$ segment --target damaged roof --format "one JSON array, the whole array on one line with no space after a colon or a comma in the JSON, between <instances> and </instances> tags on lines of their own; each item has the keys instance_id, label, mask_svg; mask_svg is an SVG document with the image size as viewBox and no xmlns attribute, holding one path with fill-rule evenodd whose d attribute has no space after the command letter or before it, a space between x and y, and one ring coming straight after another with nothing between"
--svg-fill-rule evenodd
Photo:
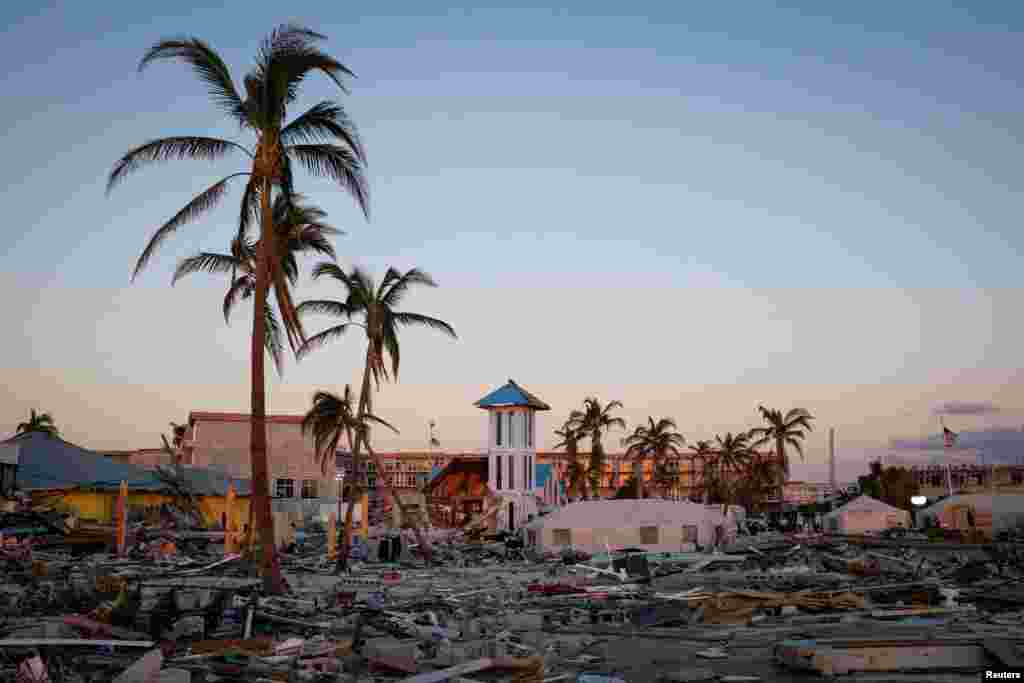
<instances>
[{"instance_id":1,"label":"damaged roof","mask_svg":"<svg viewBox=\"0 0 1024 683\"><path fill-rule=\"evenodd\" d=\"M123 480L131 491L162 491L168 488L154 470L130 464L116 462L102 453L85 449L62 439L39 432L31 432L18 435L2 443L17 448L18 462L16 473L16 486L23 490L83 489L116 491ZM200 468L182 467L182 476L195 495L226 495L229 479L220 473ZM251 488L249 480L234 480L237 495L248 495Z\"/></svg>"}]
</instances>

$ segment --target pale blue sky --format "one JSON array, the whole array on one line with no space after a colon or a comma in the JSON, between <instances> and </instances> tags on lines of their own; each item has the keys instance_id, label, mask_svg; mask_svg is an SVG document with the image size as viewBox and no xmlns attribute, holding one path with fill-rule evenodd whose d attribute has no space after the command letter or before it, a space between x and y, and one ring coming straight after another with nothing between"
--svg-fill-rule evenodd
<instances>
[{"instance_id":1,"label":"pale blue sky","mask_svg":"<svg viewBox=\"0 0 1024 683\"><path fill-rule=\"evenodd\" d=\"M237 132L208 105L201 85L182 65L158 64L139 77L134 69L147 46L166 34L195 33L220 50L239 79L250 64L258 41L273 25L293 18L330 36L326 46L360 75L344 102L360 127L370 156L373 221L365 224L347 197L318 181L301 185L348 233L338 253L381 272L387 265L424 267L440 279L443 288L412 299L425 312L443 313L463 335L458 345L411 335L403 372L410 382L498 384L511 374L524 383L582 383L934 384L967 371L1008 378L1020 364L1019 279L1022 134L1022 13L1017 3L867 2L571 3L568 8L461 8L422 2L287 3L289 14L243 3L4 3L0 11L0 70L4 91L0 185L6 216L0 244L4 277L18 292L14 320L25 320L24 335L15 334L3 365L17 369L81 367L116 382L236 383L245 397L245 315L228 331L218 324L221 283L207 278L168 290L170 274L181 255L226 244L238 197L170 242L131 289L125 290L134 260L153 230L229 164L182 163L138 174L106 199L103 182L114 160L131 146L162 134ZM289 370L288 383L315 385L334 372L354 373L362 346L354 343ZM307 102L340 95L320 78L310 80ZM117 440L115 425L97 425L82 432L99 442ZM643 327L662 313L671 318L657 340ZM137 405L156 430L170 419ZM958 396L954 385L939 400L988 399L985 395ZM175 320L192 324L186 340L171 332ZM200 406L183 394L179 413Z\"/></svg>"}]
</instances>

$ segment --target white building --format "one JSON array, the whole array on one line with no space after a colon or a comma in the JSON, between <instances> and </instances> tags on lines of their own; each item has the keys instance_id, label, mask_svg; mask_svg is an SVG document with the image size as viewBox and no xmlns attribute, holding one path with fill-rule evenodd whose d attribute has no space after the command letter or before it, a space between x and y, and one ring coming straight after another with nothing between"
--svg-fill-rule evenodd
<instances>
[{"instance_id":1,"label":"white building","mask_svg":"<svg viewBox=\"0 0 1024 683\"><path fill-rule=\"evenodd\" d=\"M735 537L735 518L732 509L728 517L723 515L722 506L706 506L698 503L650 499L642 500L604 500L571 503L531 523L530 528L535 535L536 545L543 551L555 551L570 546L585 552L602 552L607 548L636 547L651 552L675 552L692 549L694 544L709 546L719 542L731 542Z\"/></svg>"},{"instance_id":2,"label":"white building","mask_svg":"<svg viewBox=\"0 0 1024 683\"><path fill-rule=\"evenodd\" d=\"M510 379L507 384L493 391L474 404L488 412L487 484L490 491L500 502L497 518L497 529L516 529L538 512L537 497L535 492L536 472L536 412L551 410L549 406Z\"/></svg>"}]
</instances>

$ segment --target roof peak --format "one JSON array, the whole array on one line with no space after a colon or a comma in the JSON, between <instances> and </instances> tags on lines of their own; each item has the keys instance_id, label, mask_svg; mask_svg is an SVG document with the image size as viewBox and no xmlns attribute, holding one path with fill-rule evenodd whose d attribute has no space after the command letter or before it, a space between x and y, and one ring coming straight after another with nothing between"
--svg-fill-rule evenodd
<instances>
[{"instance_id":1,"label":"roof peak","mask_svg":"<svg viewBox=\"0 0 1024 683\"><path fill-rule=\"evenodd\" d=\"M510 407L515 406L532 408L533 410L544 411L550 410L550 406L522 387L510 378L506 384L492 391L473 405L483 409L492 409L500 407Z\"/></svg>"}]
</instances>

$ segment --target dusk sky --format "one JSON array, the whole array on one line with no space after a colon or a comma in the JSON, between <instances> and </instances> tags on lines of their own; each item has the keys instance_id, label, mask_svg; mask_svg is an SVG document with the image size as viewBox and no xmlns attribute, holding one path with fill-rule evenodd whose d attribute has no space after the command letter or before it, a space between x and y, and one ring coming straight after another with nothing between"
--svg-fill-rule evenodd
<instances>
[{"instance_id":1,"label":"dusk sky","mask_svg":"<svg viewBox=\"0 0 1024 683\"><path fill-rule=\"evenodd\" d=\"M376 411L402 428L402 437L380 440L380 448L423 448L428 419L436 418L445 448L483 448L486 426L472 402L511 377L553 405L538 425L545 435L587 394L622 400L631 426L650 415L674 417L690 441L755 425L757 405L808 408L817 418L802 476L823 479L828 426L837 428L841 477L853 478L894 439L921 439L938 431L937 405L986 401L994 409L946 417L956 429L983 430L1024 425L1020 268L1024 143L1024 15L1016 3L873 2L569 3L568 9L452 6L424 2L287 3L288 14L250 3L2 3L0 61L4 92L0 186L6 216L0 238L5 328L0 388L0 433L9 431L34 408L52 412L67 439L93 449L155 447L169 420L183 421L190 410L248 411L248 306L226 327L220 312L225 280L203 275L169 287L177 259L199 250L224 250L233 232L240 186L217 212L177 233L133 285L128 283L136 259L153 231L213 180L240 167L241 161L175 163L143 170L106 197L104 182L115 160L132 146L168 134L214 134L251 143L209 103L203 86L183 64L161 62L138 74L140 56L159 38L183 34L200 36L221 52L239 84L264 34L290 19L328 35L325 49L358 73L347 97L324 78L308 78L303 103L339 98L359 127L369 155L372 216L365 222L349 197L331 185L302 175L299 186L347 235L336 242L341 261L383 274L388 266L424 268L442 285L410 295L407 308L447 319L460 335L457 342L421 330L404 333L400 383L383 387ZM358 381L365 340L355 335L271 376L268 405L274 413L303 413L313 390ZM336 293L306 278L296 298Z\"/></svg>"}]
</instances>

